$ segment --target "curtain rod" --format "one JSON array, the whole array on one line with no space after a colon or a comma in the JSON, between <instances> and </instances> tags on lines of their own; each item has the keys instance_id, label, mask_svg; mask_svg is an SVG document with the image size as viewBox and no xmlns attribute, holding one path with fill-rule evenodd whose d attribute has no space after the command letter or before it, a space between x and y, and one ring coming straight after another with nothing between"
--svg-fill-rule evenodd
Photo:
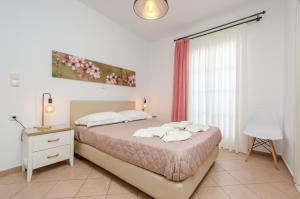
<instances>
[{"instance_id":1,"label":"curtain rod","mask_svg":"<svg viewBox=\"0 0 300 199\"><path fill-rule=\"evenodd\" d=\"M237 20L232 21L228 23L223 24L209 29L199 32L189 35L176 39L173 41L175 42L182 39L188 38L193 39L203 36L213 33L230 28L247 23L255 21L259 22L262 18L263 17L259 15L262 15L266 13L266 11L263 11ZM256 18L245 21L246 19L253 18L253 17L257 17ZM227 26L230 25L232 25L231 26ZM239 22L241 23L236 23ZM233 25L230 24L235 24ZM211 31L213 32L208 32ZM220 28L222 29L219 29Z\"/></svg>"}]
</instances>

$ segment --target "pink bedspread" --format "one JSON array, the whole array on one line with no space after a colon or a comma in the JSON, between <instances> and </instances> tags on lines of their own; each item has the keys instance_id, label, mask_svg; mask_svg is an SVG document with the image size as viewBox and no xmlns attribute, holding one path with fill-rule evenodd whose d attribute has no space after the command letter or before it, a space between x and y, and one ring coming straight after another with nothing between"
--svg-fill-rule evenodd
<instances>
[{"instance_id":1,"label":"pink bedspread","mask_svg":"<svg viewBox=\"0 0 300 199\"><path fill-rule=\"evenodd\" d=\"M88 128L84 127L76 127L75 132L76 140L94 147L114 157L143 168L164 176L168 179L174 181L181 181L195 174L200 166L206 159L212 150L218 145L221 140L221 134L219 128L210 128L208 132L193 133L191 139L184 141L166 143L158 138L138 138L132 136L135 131L142 128L160 126L164 123L154 119L149 120L144 120L126 123L122 123Z\"/></svg>"}]
</instances>

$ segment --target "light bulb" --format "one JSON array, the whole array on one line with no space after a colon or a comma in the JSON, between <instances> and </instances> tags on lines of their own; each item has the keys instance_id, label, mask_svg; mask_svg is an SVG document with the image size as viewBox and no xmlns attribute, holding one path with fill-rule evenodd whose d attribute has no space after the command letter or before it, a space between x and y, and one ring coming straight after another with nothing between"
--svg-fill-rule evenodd
<instances>
[{"instance_id":1,"label":"light bulb","mask_svg":"<svg viewBox=\"0 0 300 199\"><path fill-rule=\"evenodd\" d=\"M135 14L144 19L158 19L164 16L165 16L168 11L168 4L167 0L135 0L134 7Z\"/></svg>"},{"instance_id":2,"label":"light bulb","mask_svg":"<svg viewBox=\"0 0 300 199\"><path fill-rule=\"evenodd\" d=\"M45 112L48 113L53 113L55 111L55 107L51 104L47 104L45 107Z\"/></svg>"},{"instance_id":3,"label":"light bulb","mask_svg":"<svg viewBox=\"0 0 300 199\"><path fill-rule=\"evenodd\" d=\"M148 12L153 13L154 9L153 6L154 8L153 2L150 0L147 2L147 8Z\"/></svg>"}]
</instances>

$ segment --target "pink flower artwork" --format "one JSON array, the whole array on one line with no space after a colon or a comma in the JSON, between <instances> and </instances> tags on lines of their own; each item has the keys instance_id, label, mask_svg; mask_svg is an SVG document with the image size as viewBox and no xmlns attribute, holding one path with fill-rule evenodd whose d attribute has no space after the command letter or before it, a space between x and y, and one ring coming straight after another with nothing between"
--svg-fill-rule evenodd
<instances>
[{"instance_id":1,"label":"pink flower artwork","mask_svg":"<svg viewBox=\"0 0 300 199\"><path fill-rule=\"evenodd\" d=\"M111 73L113 74L107 75L106 79L106 83L111 84L117 84L117 81L118 77L114 74L116 73Z\"/></svg>"},{"instance_id":2,"label":"pink flower artwork","mask_svg":"<svg viewBox=\"0 0 300 199\"><path fill-rule=\"evenodd\" d=\"M62 52L52 51L52 77L71 79L76 80L88 81L100 83L105 83L113 85L120 85L134 87L136 86L136 79L135 72L130 70L105 64L87 59L72 55L67 54Z\"/></svg>"},{"instance_id":3,"label":"pink flower artwork","mask_svg":"<svg viewBox=\"0 0 300 199\"><path fill-rule=\"evenodd\" d=\"M131 86L135 86L136 81L135 76L136 75L132 75L128 77L128 84Z\"/></svg>"},{"instance_id":4,"label":"pink flower artwork","mask_svg":"<svg viewBox=\"0 0 300 199\"><path fill-rule=\"evenodd\" d=\"M66 59L61 59L63 60L58 59L58 60L60 63L61 64L66 65L72 69L72 70L77 72L77 74L81 77L85 76L83 75L85 74L89 76L89 78L100 79L100 69L97 67L91 62L86 62L86 60L82 58L75 56L68 55Z\"/></svg>"}]
</instances>

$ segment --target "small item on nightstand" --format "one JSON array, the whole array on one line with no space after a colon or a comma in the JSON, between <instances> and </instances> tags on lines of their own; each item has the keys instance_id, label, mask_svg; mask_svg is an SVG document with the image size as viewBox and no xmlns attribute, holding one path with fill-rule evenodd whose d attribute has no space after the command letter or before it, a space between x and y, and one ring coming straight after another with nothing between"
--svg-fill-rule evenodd
<instances>
[{"instance_id":1,"label":"small item on nightstand","mask_svg":"<svg viewBox=\"0 0 300 199\"><path fill-rule=\"evenodd\" d=\"M65 160L69 160L70 165L73 166L74 162L74 130L67 126L62 125L52 126L52 129L44 129L40 130L36 128L28 128L23 131L22 154L22 169L23 173L27 168L27 181L30 182L31 180L32 172L34 169L49 165L58 162Z\"/></svg>"},{"instance_id":2,"label":"small item on nightstand","mask_svg":"<svg viewBox=\"0 0 300 199\"><path fill-rule=\"evenodd\" d=\"M152 118L158 118L158 116L157 115L153 115Z\"/></svg>"},{"instance_id":3,"label":"small item on nightstand","mask_svg":"<svg viewBox=\"0 0 300 199\"><path fill-rule=\"evenodd\" d=\"M145 97L144 96L143 105L142 111L143 110L144 112L147 107L147 101Z\"/></svg>"},{"instance_id":4,"label":"small item on nightstand","mask_svg":"<svg viewBox=\"0 0 300 199\"><path fill-rule=\"evenodd\" d=\"M36 128L40 131L42 130L46 130L51 129L51 126L49 125L45 125L45 118L44 116L45 112L48 113L52 113L56 110L55 109L52 103L53 103L53 101L52 97L50 93L43 93L42 98L42 125L39 127ZM49 98L48 99L48 104L45 106L44 100L45 102L45 97L47 94Z\"/></svg>"}]
</instances>

